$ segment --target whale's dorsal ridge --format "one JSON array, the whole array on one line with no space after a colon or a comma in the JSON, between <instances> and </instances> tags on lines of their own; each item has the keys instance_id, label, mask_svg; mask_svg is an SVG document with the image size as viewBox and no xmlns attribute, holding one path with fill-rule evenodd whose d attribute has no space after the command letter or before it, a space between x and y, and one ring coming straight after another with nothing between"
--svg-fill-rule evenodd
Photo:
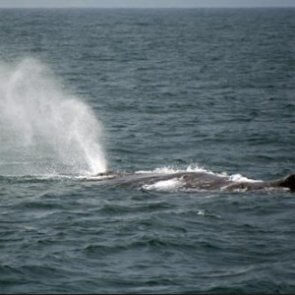
<instances>
[{"instance_id":1,"label":"whale's dorsal ridge","mask_svg":"<svg viewBox=\"0 0 295 295\"><path fill-rule=\"evenodd\" d=\"M291 174L285 178L272 181L250 181L252 180L235 181L226 176L222 176L210 173L200 172L186 172L164 173L135 173L115 171L110 170L103 173L97 174L98 178L105 181L110 180L112 184L121 185L126 185L139 187L154 184L158 182L168 181L175 178L180 180L182 183L182 187L186 189L206 190L237 191L267 190L273 188L286 188L292 192L295 192L295 173Z\"/></svg>"}]
</instances>

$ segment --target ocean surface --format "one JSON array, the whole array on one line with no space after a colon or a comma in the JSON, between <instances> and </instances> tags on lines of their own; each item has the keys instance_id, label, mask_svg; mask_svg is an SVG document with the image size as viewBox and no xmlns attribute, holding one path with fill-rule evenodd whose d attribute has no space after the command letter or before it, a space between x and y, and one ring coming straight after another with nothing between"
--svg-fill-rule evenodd
<instances>
[{"instance_id":1,"label":"ocean surface","mask_svg":"<svg viewBox=\"0 0 295 295\"><path fill-rule=\"evenodd\" d=\"M201 171L231 176L235 179L267 180L281 178L295 171L295 9L186 9L132 10L66 9L54 10L28 9L24 10L2 9L0 13L0 293L266 293L295 293L295 194L287 191L230 192L220 191L185 191L172 184L143 186L138 188L101 183L95 174L110 171L134 173L166 173L170 171Z\"/></svg>"}]
</instances>

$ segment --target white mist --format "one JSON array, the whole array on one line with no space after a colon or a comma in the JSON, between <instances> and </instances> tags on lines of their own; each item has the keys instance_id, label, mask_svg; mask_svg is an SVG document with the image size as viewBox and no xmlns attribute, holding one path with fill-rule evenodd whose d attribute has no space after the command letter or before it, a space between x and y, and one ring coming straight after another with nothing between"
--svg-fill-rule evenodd
<instances>
[{"instance_id":1,"label":"white mist","mask_svg":"<svg viewBox=\"0 0 295 295\"><path fill-rule=\"evenodd\" d=\"M26 59L15 65L0 63L0 175L10 174L14 175L73 174L94 174L106 171L107 165L101 142L102 128L93 111L83 102L78 98L64 91L54 76L46 66L36 59Z\"/></svg>"}]
</instances>

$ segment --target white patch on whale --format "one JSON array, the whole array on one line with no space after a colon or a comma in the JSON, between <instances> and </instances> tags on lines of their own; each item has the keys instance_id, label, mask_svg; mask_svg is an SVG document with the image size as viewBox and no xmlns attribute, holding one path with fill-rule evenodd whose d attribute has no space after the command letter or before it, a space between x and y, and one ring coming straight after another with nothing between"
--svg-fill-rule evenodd
<instances>
[{"instance_id":1,"label":"white patch on whale","mask_svg":"<svg viewBox=\"0 0 295 295\"><path fill-rule=\"evenodd\" d=\"M146 184L141 187L145 190L168 191L172 191L182 187L183 186L183 182L178 178L171 178L173 179L158 181L152 184Z\"/></svg>"}]
</instances>

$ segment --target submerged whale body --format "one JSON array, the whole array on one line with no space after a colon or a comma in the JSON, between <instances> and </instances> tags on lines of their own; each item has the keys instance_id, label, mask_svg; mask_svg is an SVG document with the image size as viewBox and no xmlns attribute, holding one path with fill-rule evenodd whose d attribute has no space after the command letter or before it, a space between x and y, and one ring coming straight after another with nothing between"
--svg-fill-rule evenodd
<instances>
[{"instance_id":1,"label":"submerged whale body","mask_svg":"<svg viewBox=\"0 0 295 295\"><path fill-rule=\"evenodd\" d=\"M173 186L178 189L189 190L210 191L214 190L229 191L241 191L264 190L281 189L295 192L295 174L292 174L283 179L268 181L259 181L247 180L241 181L233 180L230 176L217 175L213 173L199 172L185 172L163 173L116 173L108 172L104 173L98 174L99 180L112 185L142 188L157 188Z\"/></svg>"}]
</instances>

